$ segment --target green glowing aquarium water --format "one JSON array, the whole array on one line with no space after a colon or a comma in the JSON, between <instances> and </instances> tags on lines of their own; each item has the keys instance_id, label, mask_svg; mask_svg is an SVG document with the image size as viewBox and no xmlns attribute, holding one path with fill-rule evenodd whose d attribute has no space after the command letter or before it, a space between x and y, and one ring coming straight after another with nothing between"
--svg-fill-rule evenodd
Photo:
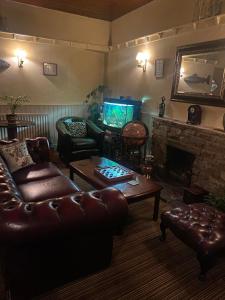
<instances>
[{"instance_id":1,"label":"green glowing aquarium water","mask_svg":"<svg viewBox=\"0 0 225 300\"><path fill-rule=\"evenodd\" d=\"M103 115L103 123L108 126L117 128L121 128L128 122L133 120L134 105L130 105L115 103L104 102Z\"/></svg>"}]
</instances>

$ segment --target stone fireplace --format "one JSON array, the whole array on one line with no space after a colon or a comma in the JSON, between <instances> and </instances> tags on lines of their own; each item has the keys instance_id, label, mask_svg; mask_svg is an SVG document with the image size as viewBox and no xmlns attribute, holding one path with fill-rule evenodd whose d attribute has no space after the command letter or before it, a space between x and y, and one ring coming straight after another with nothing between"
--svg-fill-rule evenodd
<instances>
[{"instance_id":1,"label":"stone fireplace","mask_svg":"<svg viewBox=\"0 0 225 300\"><path fill-rule=\"evenodd\" d=\"M225 132L214 130L209 128L187 124L183 122L167 118L154 117L153 122L152 152L155 157L155 161L157 166L164 171L169 172L178 177L183 176L188 182L188 173L190 177L189 179L191 184L195 184L213 193L220 194L225 193Z\"/></svg>"},{"instance_id":2,"label":"stone fireplace","mask_svg":"<svg viewBox=\"0 0 225 300\"><path fill-rule=\"evenodd\" d=\"M193 163L195 158L195 155L183 149L178 148L171 145L167 145L167 154L165 168L167 178L169 178L178 182L179 182L185 186L190 186L191 182L192 172Z\"/></svg>"}]
</instances>

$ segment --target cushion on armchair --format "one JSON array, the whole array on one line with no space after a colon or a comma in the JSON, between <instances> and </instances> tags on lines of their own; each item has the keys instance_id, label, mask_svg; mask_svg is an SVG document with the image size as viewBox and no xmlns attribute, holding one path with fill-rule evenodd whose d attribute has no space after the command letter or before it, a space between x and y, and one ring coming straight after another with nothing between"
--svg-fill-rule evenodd
<instances>
[{"instance_id":1,"label":"cushion on armchair","mask_svg":"<svg viewBox=\"0 0 225 300\"><path fill-rule=\"evenodd\" d=\"M73 137L85 137L87 134L86 123L81 121L82 122L72 122L67 124L67 127L70 133Z\"/></svg>"}]
</instances>

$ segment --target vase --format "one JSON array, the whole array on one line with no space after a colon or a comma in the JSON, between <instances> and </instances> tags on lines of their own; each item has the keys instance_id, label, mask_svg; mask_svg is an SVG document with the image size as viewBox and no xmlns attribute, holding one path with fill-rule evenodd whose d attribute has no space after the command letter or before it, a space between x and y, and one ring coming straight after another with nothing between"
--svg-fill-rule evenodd
<instances>
[{"instance_id":1,"label":"vase","mask_svg":"<svg viewBox=\"0 0 225 300\"><path fill-rule=\"evenodd\" d=\"M8 114L7 113L6 118L9 124L10 123L16 123L17 119L17 115L15 114Z\"/></svg>"}]
</instances>

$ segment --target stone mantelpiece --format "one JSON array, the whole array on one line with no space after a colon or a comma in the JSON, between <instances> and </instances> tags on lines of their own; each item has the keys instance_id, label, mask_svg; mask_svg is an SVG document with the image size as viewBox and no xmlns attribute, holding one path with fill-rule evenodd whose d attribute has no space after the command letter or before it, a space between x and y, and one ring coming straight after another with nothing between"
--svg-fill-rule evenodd
<instances>
[{"instance_id":1,"label":"stone mantelpiece","mask_svg":"<svg viewBox=\"0 0 225 300\"><path fill-rule=\"evenodd\" d=\"M224 132L200 126L195 126L171 119L165 118L154 117L153 122L153 141L152 150L156 163L159 167L164 168L166 163L167 155L167 144L191 153L195 155L195 159L193 165L191 182L213 193L220 194L225 193L225 134Z\"/></svg>"}]
</instances>

